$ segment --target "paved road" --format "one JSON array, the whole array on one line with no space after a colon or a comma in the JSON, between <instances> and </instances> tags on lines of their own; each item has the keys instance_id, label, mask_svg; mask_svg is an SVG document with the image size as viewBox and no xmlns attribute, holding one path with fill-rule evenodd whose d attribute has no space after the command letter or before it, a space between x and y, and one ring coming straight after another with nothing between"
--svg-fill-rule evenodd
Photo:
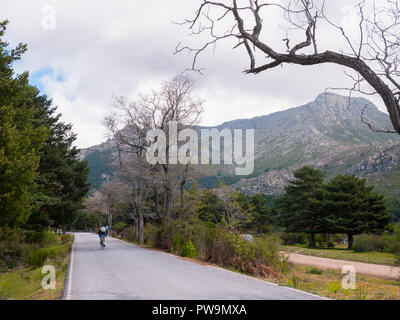
<instances>
[{"instance_id":1,"label":"paved road","mask_svg":"<svg viewBox=\"0 0 400 320\"><path fill-rule=\"evenodd\" d=\"M248 299L293 299L300 300L321 299L320 297L278 285L214 267L190 262L169 254L142 248L114 238L107 238L107 248L101 251L97 235L88 233L76 233L66 287L65 299L145 299L150 300L161 299L227 299L231 300Z\"/></svg>"},{"instance_id":2,"label":"paved road","mask_svg":"<svg viewBox=\"0 0 400 320\"><path fill-rule=\"evenodd\" d=\"M384 265L373 264L343 260L326 258L299 254L293 253L288 253L289 261L295 264L302 265L314 266L319 267L324 269L328 269L341 270L343 266L353 266L355 269L357 274L362 274L371 276L376 277L380 277L389 279L400 280L400 267L396 267Z\"/></svg>"}]
</instances>

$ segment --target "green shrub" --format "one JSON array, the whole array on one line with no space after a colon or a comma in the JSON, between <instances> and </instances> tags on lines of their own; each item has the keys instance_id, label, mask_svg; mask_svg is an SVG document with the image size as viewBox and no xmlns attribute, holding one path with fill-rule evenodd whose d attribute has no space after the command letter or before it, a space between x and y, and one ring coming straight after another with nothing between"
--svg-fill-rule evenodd
<instances>
[{"instance_id":1,"label":"green shrub","mask_svg":"<svg viewBox=\"0 0 400 320\"><path fill-rule=\"evenodd\" d=\"M171 252L180 255L180 256L193 258L197 256L197 251L191 240L187 240L183 238L178 234L175 234L173 238L173 244L171 248Z\"/></svg>"},{"instance_id":2,"label":"green shrub","mask_svg":"<svg viewBox=\"0 0 400 320\"><path fill-rule=\"evenodd\" d=\"M321 275L323 272L324 271L315 267L312 267L308 272L308 273L313 274Z\"/></svg>"},{"instance_id":3,"label":"green shrub","mask_svg":"<svg viewBox=\"0 0 400 320\"><path fill-rule=\"evenodd\" d=\"M363 235L359 235L354 238L353 249L356 252L368 252L372 251L372 242L370 236L366 234L361 234Z\"/></svg>"},{"instance_id":4,"label":"green shrub","mask_svg":"<svg viewBox=\"0 0 400 320\"><path fill-rule=\"evenodd\" d=\"M69 246L67 245L61 245L63 246L58 246L47 248L39 248L33 251L33 253L29 256L28 263L30 266L35 267L39 267L43 266L48 259L55 259L60 256L63 257L67 254L69 250Z\"/></svg>"},{"instance_id":5,"label":"green shrub","mask_svg":"<svg viewBox=\"0 0 400 320\"><path fill-rule=\"evenodd\" d=\"M25 255L25 246L19 243L2 241L0 244L0 271L7 271L7 269L11 269L16 267L22 263L23 263Z\"/></svg>"},{"instance_id":6,"label":"green shrub","mask_svg":"<svg viewBox=\"0 0 400 320\"><path fill-rule=\"evenodd\" d=\"M324 245L326 241L325 236L320 234L315 234L315 242L318 248L319 247L324 247ZM311 234L308 234L309 243L311 244Z\"/></svg>"},{"instance_id":7,"label":"green shrub","mask_svg":"<svg viewBox=\"0 0 400 320\"><path fill-rule=\"evenodd\" d=\"M72 241L72 236L67 234L63 234L62 236L61 234L61 242L62 244L66 244L70 242L71 239Z\"/></svg>"},{"instance_id":8,"label":"green shrub","mask_svg":"<svg viewBox=\"0 0 400 320\"><path fill-rule=\"evenodd\" d=\"M213 244L210 249L210 261L223 266L232 267L239 271L251 274L267 276L281 271L285 268L286 261L282 260L280 256L280 241L277 237L267 236L256 239L252 242L247 241L238 234L218 228L216 233L216 237Z\"/></svg>"},{"instance_id":9,"label":"green shrub","mask_svg":"<svg viewBox=\"0 0 400 320\"><path fill-rule=\"evenodd\" d=\"M29 247L24 244L24 236L22 231L18 229L14 228L9 228L8 226L0 228L0 272L6 271L10 269L14 268L23 263L25 258L29 252L28 253Z\"/></svg>"},{"instance_id":10,"label":"green shrub","mask_svg":"<svg viewBox=\"0 0 400 320\"><path fill-rule=\"evenodd\" d=\"M127 224L123 222L120 222L116 223L113 227L113 228L117 234L121 234L124 229L126 228Z\"/></svg>"},{"instance_id":11,"label":"green shrub","mask_svg":"<svg viewBox=\"0 0 400 320\"><path fill-rule=\"evenodd\" d=\"M342 288L341 284L337 281L333 281L335 282L328 282L326 285L329 292L335 294L341 290Z\"/></svg>"},{"instance_id":12,"label":"green shrub","mask_svg":"<svg viewBox=\"0 0 400 320\"><path fill-rule=\"evenodd\" d=\"M194 257L243 272L251 274L262 275L273 275L286 269L287 265L280 255L280 239L272 236L266 236L262 238L257 238L252 242L248 242L238 233L230 231L220 225L205 222L194 219L190 220L177 219L165 222L158 226L151 224L145 224L144 237L145 243L154 247L186 257ZM128 227L123 232L123 237L128 239L129 236L135 233L133 227Z\"/></svg>"},{"instance_id":13,"label":"green shrub","mask_svg":"<svg viewBox=\"0 0 400 320\"><path fill-rule=\"evenodd\" d=\"M46 231L24 231L25 241L27 243L33 244L37 244L41 247L46 247L57 244L57 236L55 233Z\"/></svg>"},{"instance_id":14,"label":"green shrub","mask_svg":"<svg viewBox=\"0 0 400 320\"><path fill-rule=\"evenodd\" d=\"M386 251L385 248L389 246L391 242L391 237L389 236L382 236L370 234L363 234L359 235L357 235L354 239L353 250L357 252L374 252L372 251L381 252Z\"/></svg>"},{"instance_id":15,"label":"green shrub","mask_svg":"<svg viewBox=\"0 0 400 320\"><path fill-rule=\"evenodd\" d=\"M7 241L15 243L19 243L23 242L24 238L23 232L19 229L15 228L11 228L7 226L3 227L0 227L0 241Z\"/></svg>"},{"instance_id":16,"label":"green shrub","mask_svg":"<svg viewBox=\"0 0 400 320\"><path fill-rule=\"evenodd\" d=\"M136 231L135 226L129 225L131 226L126 227L121 233L121 237L129 241L134 242L136 239Z\"/></svg>"},{"instance_id":17,"label":"green shrub","mask_svg":"<svg viewBox=\"0 0 400 320\"><path fill-rule=\"evenodd\" d=\"M395 253L400 255L400 224L398 224L393 227L393 233L390 235L385 235L383 236L385 243L385 252Z\"/></svg>"},{"instance_id":18,"label":"green shrub","mask_svg":"<svg viewBox=\"0 0 400 320\"><path fill-rule=\"evenodd\" d=\"M307 235L303 233L285 232L281 232L279 236L280 236L280 238L283 242L284 245L307 244Z\"/></svg>"},{"instance_id":19,"label":"green shrub","mask_svg":"<svg viewBox=\"0 0 400 320\"><path fill-rule=\"evenodd\" d=\"M150 224L146 224L144 230L144 243L148 246L153 247L156 241L157 236L159 229L159 227L155 225L148 223Z\"/></svg>"},{"instance_id":20,"label":"green shrub","mask_svg":"<svg viewBox=\"0 0 400 320\"><path fill-rule=\"evenodd\" d=\"M42 264L47 258L51 258L59 255L59 251L63 254L68 251L70 241L72 236L68 235L57 236L55 233L44 231L43 232L12 229L5 227L0 229L0 271L7 271L22 265L27 264L31 266L37 266ZM65 246L60 246L61 242Z\"/></svg>"}]
</instances>

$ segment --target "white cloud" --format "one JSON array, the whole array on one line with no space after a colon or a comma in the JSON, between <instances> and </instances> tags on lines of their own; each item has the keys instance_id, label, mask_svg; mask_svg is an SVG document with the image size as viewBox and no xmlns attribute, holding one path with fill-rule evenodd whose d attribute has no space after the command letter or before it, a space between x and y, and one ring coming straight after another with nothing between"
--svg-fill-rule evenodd
<instances>
[{"instance_id":1,"label":"white cloud","mask_svg":"<svg viewBox=\"0 0 400 320\"><path fill-rule=\"evenodd\" d=\"M64 121L72 123L78 136L77 146L85 147L102 142L105 138L101 121L106 113L111 111L111 94L130 96L158 86L162 80L169 78L190 66L191 58L185 54L172 55L174 48L181 41L199 46L199 40L194 37L188 37L189 30L170 22L192 17L201 0L166 0L143 1L121 0L112 1L100 0L35 0L0 0L0 19L8 18L11 24L5 38L13 45L19 42L27 42L29 50L17 67L19 71L28 70L32 73L46 69L53 69L53 74L45 73L41 80L44 88L62 113ZM229 120L266 114L310 101L329 86L342 87L349 82L340 68L328 65L309 68L290 66L274 69L256 76L241 73L249 64L244 50L232 51L232 42L218 44L214 57L211 52L199 58L200 66L206 68L205 75L191 74L198 82L197 95L206 101L203 125L214 125ZM267 33L262 34L267 41L285 50L282 39L286 35L282 28L283 20L279 24L269 17L277 17L280 11L274 8L265 19ZM56 30L42 28L42 8L51 5L56 9ZM331 46L335 40L325 24L320 30L321 50ZM334 1L331 12L340 21L342 7L348 0Z\"/></svg>"}]
</instances>

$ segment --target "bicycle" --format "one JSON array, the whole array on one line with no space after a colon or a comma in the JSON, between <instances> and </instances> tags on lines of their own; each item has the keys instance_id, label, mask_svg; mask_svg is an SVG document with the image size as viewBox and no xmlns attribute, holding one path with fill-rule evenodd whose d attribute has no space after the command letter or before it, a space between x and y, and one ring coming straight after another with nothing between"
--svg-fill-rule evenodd
<instances>
[{"instance_id":1,"label":"bicycle","mask_svg":"<svg viewBox=\"0 0 400 320\"><path fill-rule=\"evenodd\" d=\"M104 235L100 236L100 243L101 249L102 251L105 247L104 240Z\"/></svg>"}]
</instances>

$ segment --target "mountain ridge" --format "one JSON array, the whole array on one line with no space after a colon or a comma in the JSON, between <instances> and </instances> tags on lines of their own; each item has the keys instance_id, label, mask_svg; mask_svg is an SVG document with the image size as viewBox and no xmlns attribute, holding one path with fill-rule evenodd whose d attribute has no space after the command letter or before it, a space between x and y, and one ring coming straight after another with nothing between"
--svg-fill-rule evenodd
<instances>
[{"instance_id":1,"label":"mountain ridge","mask_svg":"<svg viewBox=\"0 0 400 320\"><path fill-rule=\"evenodd\" d=\"M216 187L221 180L229 183L232 187L246 193L262 193L273 194L282 192L284 187L292 176L293 170L304 165L310 165L321 169L327 178L339 173L354 173L360 176L366 177L379 184L380 189L395 195L400 194L400 186L395 185L395 191L389 189L386 179L380 179L380 173L386 173L392 170L397 170L396 165L399 161L400 139L397 135L373 132L366 124L361 121L361 112L366 108L363 116L377 128L391 128L391 123L388 115L381 111L373 104L365 98L351 98L333 93L320 93L313 101L302 105L269 114L248 119L238 119L225 122L217 126L202 126L198 128L235 129L255 129L255 172L249 177L242 177L234 176L233 165L213 166L216 172L213 177L206 174L198 181L205 187ZM116 157L112 147L112 141L108 139L105 143L82 150L80 158L89 160L89 165L95 168L90 177L95 183L95 188L105 181L112 178L112 169L104 162L113 162ZM377 161L385 164L389 167L377 166Z\"/></svg>"}]
</instances>

